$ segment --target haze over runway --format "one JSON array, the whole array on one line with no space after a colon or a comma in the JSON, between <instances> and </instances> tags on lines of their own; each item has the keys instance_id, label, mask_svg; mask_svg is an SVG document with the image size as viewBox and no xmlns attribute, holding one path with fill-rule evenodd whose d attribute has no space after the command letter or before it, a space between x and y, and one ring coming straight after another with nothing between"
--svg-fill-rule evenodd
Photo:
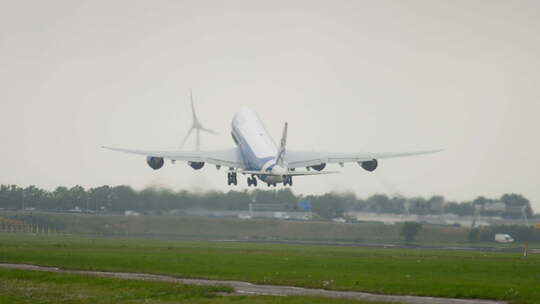
<instances>
[{"instance_id":1,"label":"haze over runway","mask_svg":"<svg viewBox=\"0 0 540 304\"><path fill-rule=\"evenodd\" d=\"M345 167L331 166L343 174L296 179L293 191L306 194L348 190L364 197L377 193L428 196L441 193L448 199L467 200L482 195L494 198L510 191L528 196L537 213L540 209L540 144L538 139L540 106L540 35L540 4L536 1L275 1L266 3L249 1L4 1L0 3L0 103L2 107L0 165L0 184L34 185L51 188L79 184L86 187L125 184L136 187L165 186L174 189L229 190L223 172L209 166L197 172L180 162L153 172L142 157L122 155L101 149L102 144L161 150L175 149L190 126L189 88L193 88L198 114L204 126L220 132L220 136L202 134L201 150L234 147L229 131L233 114L243 105L256 110L277 142L284 122L289 122L288 145L289 149L339 151L402 151L445 148L444 152L426 156L380 161L378 170L370 174L354 164ZM235 189L248 189L243 179ZM186 148L194 147L195 142L187 142Z\"/></svg>"}]
</instances>

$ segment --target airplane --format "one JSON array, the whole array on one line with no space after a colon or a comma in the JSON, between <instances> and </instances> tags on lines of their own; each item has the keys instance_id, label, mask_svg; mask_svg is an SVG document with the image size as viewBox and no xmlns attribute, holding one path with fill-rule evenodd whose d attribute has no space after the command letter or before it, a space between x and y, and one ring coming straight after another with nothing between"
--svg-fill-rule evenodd
<instances>
[{"instance_id":1,"label":"airplane","mask_svg":"<svg viewBox=\"0 0 540 304\"><path fill-rule=\"evenodd\" d=\"M170 160L173 164L177 161L186 161L189 166L196 170L202 169L206 163L215 165L218 170L222 167L228 167L227 178L227 185L238 185L237 174L247 175L247 185L256 187L259 180L274 188L279 182L288 187L293 185L293 177L339 173L338 171L323 171L327 164L338 164L343 167L345 163L357 163L368 172L373 172L378 166L378 160L383 159L433 153L443 150L431 150L396 153L335 153L295 151L287 149L287 139L288 123L285 122L281 139L279 146L275 144L256 112L244 106L234 116L231 124L232 130L231 134L236 147L231 149L211 151L154 151L127 149L103 146L107 149L146 156L146 161L150 168L157 170L163 167L165 160ZM305 170L295 170L299 168L307 168Z\"/></svg>"}]
</instances>

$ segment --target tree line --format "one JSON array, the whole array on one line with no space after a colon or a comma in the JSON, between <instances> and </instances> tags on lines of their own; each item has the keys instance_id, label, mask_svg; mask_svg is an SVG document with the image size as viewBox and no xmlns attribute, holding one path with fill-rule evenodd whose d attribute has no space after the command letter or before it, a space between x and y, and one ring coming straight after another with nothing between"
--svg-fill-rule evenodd
<instances>
[{"instance_id":1,"label":"tree line","mask_svg":"<svg viewBox=\"0 0 540 304\"><path fill-rule=\"evenodd\" d=\"M429 198L417 197L389 196L382 194L376 194L364 199L358 197L352 193L328 193L321 195L296 195L289 188L267 190L235 191L222 192L214 191L198 193L183 190L175 191L164 188L148 188L138 191L124 185L116 186L104 186L85 189L82 185L69 188L60 186L51 191L33 186L23 188L16 185L0 185L0 209L13 210L28 209L32 210L57 211L79 210L90 212L122 212L130 210L148 214L163 214L173 210L201 209L216 210L247 210L250 203L259 204L281 204L286 211L301 211L302 207L297 203L302 200L309 200L313 212L324 218L333 218L343 216L344 212L351 211L398 214L410 213L420 215L450 213L462 216L470 216L475 214L500 216L506 218L520 218L523 211L529 217L533 217L533 210L529 200L520 194L505 194L498 198L486 198L481 196L471 201L458 202L448 201L442 196L436 195Z\"/></svg>"}]
</instances>

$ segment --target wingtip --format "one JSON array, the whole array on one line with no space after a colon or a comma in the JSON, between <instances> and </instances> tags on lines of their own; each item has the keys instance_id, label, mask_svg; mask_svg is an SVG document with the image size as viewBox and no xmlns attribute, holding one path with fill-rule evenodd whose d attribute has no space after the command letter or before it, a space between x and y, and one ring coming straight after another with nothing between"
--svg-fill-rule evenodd
<instances>
[{"instance_id":1,"label":"wingtip","mask_svg":"<svg viewBox=\"0 0 540 304\"><path fill-rule=\"evenodd\" d=\"M430 150L426 150L420 153L421 154L429 154L438 153L444 151L444 149L434 149Z\"/></svg>"}]
</instances>

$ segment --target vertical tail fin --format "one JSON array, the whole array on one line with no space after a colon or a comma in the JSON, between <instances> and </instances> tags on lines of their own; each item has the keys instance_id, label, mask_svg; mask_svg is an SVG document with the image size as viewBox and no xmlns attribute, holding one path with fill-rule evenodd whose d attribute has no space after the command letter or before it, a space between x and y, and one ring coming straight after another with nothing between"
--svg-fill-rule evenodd
<instances>
[{"instance_id":1,"label":"vertical tail fin","mask_svg":"<svg viewBox=\"0 0 540 304\"><path fill-rule=\"evenodd\" d=\"M285 167L284 160L284 156L286 149L287 138L288 124L286 121L284 127L282 137L280 142L280 146L276 162L278 166Z\"/></svg>"}]
</instances>

